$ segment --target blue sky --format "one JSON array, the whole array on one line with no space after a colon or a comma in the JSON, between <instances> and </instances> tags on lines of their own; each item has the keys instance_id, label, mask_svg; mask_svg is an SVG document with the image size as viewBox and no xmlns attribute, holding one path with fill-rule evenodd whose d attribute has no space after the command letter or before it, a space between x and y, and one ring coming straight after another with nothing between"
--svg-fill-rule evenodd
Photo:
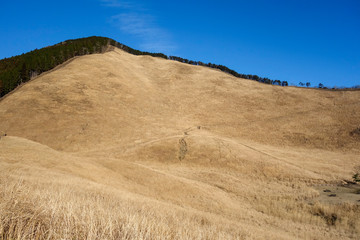
<instances>
[{"instance_id":1,"label":"blue sky","mask_svg":"<svg viewBox=\"0 0 360 240\"><path fill-rule=\"evenodd\" d=\"M96 35L109 37L136 49L179 56L188 59L225 65L240 73L251 74L288 81L290 83L311 82L313 87L319 83L331 87L352 86L360 84L360 0L263 0L241 1L225 0L221 1L203 0L194 1L186 0L179 1L95 0L32 1L2 0L0 4L0 58L9 57L50 45L69 39Z\"/></svg>"}]
</instances>

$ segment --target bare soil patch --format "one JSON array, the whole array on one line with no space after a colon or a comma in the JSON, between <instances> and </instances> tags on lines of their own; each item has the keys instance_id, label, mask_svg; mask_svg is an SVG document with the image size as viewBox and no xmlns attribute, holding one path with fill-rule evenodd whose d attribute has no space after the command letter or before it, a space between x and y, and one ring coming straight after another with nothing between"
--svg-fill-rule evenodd
<instances>
[{"instance_id":1,"label":"bare soil patch","mask_svg":"<svg viewBox=\"0 0 360 240\"><path fill-rule=\"evenodd\" d=\"M360 186L359 184L355 184L347 183L349 184L330 185L318 186L314 188L319 192L319 196L317 200L324 203L331 204L335 204L348 203L360 205Z\"/></svg>"}]
</instances>

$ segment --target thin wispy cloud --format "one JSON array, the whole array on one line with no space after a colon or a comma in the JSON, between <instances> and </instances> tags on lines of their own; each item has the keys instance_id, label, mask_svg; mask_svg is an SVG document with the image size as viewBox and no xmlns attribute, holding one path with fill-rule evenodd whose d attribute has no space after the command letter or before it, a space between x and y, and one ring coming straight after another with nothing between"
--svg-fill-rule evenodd
<instances>
[{"instance_id":1,"label":"thin wispy cloud","mask_svg":"<svg viewBox=\"0 0 360 240\"><path fill-rule=\"evenodd\" d=\"M136 7L133 3L126 1L110 0L101 0L101 5L107 7L113 7L126 9L130 9Z\"/></svg>"},{"instance_id":2,"label":"thin wispy cloud","mask_svg":"<svg viewBox=\"0 0 360 240\"><path fill-rule=\"evenodd\" d=\"M155 26L154 28L153 20L151 16L149 15L140 14L136 13L124 13L113 16L111 19L115 24L117 24L120 29L125 32L131 34L141 37L153 37L155 36L157 31L159 31Z\"/></svg>"},{"instance_id":3,"label":"thin wispy cloud","mask_svg":"<svg viewBox=\"0 0 360 240\"><path fill-rule=\"evenodd\" d=\"M140 46L141 50L153 52L167 52L175 50L176 48L175 44L172 43L170 34L164 29L159 26L156 21L156 17L152 15L144 7L140 6L133 2L128 1L110 0L101 0L103 6L115 8L119 8L119 14L110 17L110 21L113 25L119 29L122 33L130 35L136 37L140 42Z\"/></svg>"}]
</instances>

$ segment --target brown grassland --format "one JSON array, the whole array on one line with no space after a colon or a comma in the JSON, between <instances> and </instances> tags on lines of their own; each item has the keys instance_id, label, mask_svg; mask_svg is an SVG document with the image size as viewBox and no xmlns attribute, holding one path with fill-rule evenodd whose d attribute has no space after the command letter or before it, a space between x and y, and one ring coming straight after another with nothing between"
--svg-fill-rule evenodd
<instances>
[{"instance_id":1,"label":"brown grassland","mask_svg":"<svg viewBox=\"0 0 360 240\"><path fill-rule=\"evenodd\" d=\"M146 56L134 56L117 49L106 53L79 57L50 72L41 75L0 100L0 239L360 239L360 191L356 186L339 186L343 180L350 180L360 165L360 108L360 91L333 91L273 86L233 77L217 70ZM336 196L329 197L336 190Z\"/></svg>"}]
</instances>

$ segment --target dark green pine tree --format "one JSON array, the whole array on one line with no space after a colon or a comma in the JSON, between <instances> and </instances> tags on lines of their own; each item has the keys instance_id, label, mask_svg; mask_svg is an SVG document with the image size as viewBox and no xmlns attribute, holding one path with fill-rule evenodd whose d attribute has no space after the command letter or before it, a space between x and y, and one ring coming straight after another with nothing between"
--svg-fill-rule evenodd
<instances>
[{"instance_id":1,"label":"dark green pine tree","mask_svg":"<svg viewBox=\"0 0 360 240\"><path fill-rule=\"evenodd\" d=\"M20 73L20 82L22 83L27 81L28 79L28 71L26 65L26 64L27 63L23 62Z\"/></svg>"}]
</instances>

